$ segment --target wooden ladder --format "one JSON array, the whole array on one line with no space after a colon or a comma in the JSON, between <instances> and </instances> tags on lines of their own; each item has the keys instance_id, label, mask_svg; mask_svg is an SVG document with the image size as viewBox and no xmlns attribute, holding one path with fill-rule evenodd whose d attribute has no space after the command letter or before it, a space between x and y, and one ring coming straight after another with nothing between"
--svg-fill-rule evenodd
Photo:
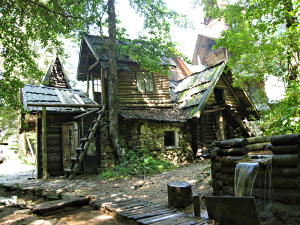
<instances>
[{"instance_id":1,"label":"wooden ladder","mask_svg":"<svg viewBox=\"0 0 300 225\"><path fill-rule=\"evenodd\" d=\"M69 159L71 160L70 168L66 168L64 169L65 177L70 179L74 178L77 174L79 174L86 155L88 151L90 145L92 141L97 129L100 124L101 119L104 111L104 107L100 110L96 110L97 117L94 121L93 119L90 129L88 131L86 136L80 139L80 141L79 146L75 148L75 155Z\"/></svg>"}]
</instances>

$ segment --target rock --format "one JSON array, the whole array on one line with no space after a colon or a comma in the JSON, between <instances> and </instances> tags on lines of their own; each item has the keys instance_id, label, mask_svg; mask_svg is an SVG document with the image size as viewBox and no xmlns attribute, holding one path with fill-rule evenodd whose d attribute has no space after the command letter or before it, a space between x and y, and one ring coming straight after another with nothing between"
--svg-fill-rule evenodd
<instances>
[{"instance_id":1,"label":"rock","mask_svg":"<svg viewBox=\"0 0 300 225\"><path fill-rule=\"evenodd\" d=\"M141 187L145 184L145 181L144 180L140 180L136 182L130 187L130 188L135 190Z\"/></svg>"}]
</instances>

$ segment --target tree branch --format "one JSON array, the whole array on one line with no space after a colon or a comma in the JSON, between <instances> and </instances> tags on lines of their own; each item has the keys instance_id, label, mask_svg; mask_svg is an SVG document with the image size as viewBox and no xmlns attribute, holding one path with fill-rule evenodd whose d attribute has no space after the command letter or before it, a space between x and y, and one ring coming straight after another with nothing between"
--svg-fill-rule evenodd
<instances>
[{"instance_id":1,"label":"tree branch","mask_svg":"<svg viewBox=\"0 0 300 225\"><path fill-rule=\"evenodd\" d=\"M49 8L45 5L41 3L37 2L33 0L26 0L26 1L43 9L44 9L44 10L56 15L59 15L65 18L72 19L84 19L81 17L76 17L69 15L68 15L64 13L56 12L56 11Z\"/></svg>"}]
</instances>

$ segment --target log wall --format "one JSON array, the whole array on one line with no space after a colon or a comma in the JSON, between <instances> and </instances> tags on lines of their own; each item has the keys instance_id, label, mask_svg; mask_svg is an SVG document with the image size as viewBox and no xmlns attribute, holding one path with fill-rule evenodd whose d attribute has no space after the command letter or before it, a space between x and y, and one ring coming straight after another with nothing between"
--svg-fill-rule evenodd
<instances>
[{"instance_id":1,"label":"log wall","mask_svg":"<svg viewBox=\"0 0 300 225\"><path fill-rule=\"evenodd\" d=\"M153 74L154 86L153 91L142 92L138 90L137 84L136 73L140 72L140 68L134 64L132 65L127 65L130 67L130 71L122 71L119 73L118 84L118 93L120 101L120 107L126 108L137 107L141 108L142 107L172 107L173 103L170 95L169 86L169 80L167 75L157 74Z\"/></svg>"},{"instance_id":2,"label":"log wall","mask_svg":"<svg viewBox=\"0 0 300 225\"><path fill-rule=\"evenodd\" d=\"M249 154L273 154L272 159L272 171L271 182L272 188L271 195L271 199L279 202L291 204L299 204L300 202L300 134L295 134L291 135L283 135L267 137L258 137L234 139L223 141L217 141L211 149L211 168L212 174L214 195L234 195L234 181L235 167L238 161L245 159ZM254 186L253 195L258 198L264 197L261 183L257 180ZM263 166L260 171L264 171Z\"/></svg>"},{"instance_id":3,"label":"log wall","mask_svg":"<svg viewBox=\"0 0 300 225\"><path fill-rule=\"evenodd\" d=\"M78 114L52 114L48 113L46 118L47 130L46 136L47 160L47 169L50 176L58 176L63 175L63 144L62 128L63 124L67 123L72 121L74 116ZM43 157L42 152L42 125L40 118L37 124L38 125L37 134L37 143L38 141L37 150L37 162L38 178L41 178L43 169L42 160Z\"/></svg>"}]
</instances>

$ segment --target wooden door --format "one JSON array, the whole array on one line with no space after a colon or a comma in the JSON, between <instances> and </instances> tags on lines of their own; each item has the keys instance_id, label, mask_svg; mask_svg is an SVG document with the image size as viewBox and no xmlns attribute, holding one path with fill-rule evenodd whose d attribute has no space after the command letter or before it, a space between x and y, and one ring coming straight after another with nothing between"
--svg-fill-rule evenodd
<instances>
[{"instance_id":1,"label":"wooden door","mask_svg":"<svg viewBox=\"0 0 300 225\"><path fill-rule=\"evenodd\" d=\"M62 131L61 126L57 125L49 125L51 124L47 125L47 153L47 162L48 172L50 176L58 176L63 175L63 166L62 161L63 163L62 156Z\"/></svg>"},{"instance_id":2,"label":"wooden door","mask_svg":"<svg viewBox=\"0 0 300 225\"><path fill-rule=\"evenodd\" d=\"M79 143L79 136L78 123L76 122L69 122L71 123L66 123L62 125L62 143L63 163L63 168L70 168L70 162L71 164L70 158L75 155L75 148L78 147Z\"/></svg>"}]
</instances>

